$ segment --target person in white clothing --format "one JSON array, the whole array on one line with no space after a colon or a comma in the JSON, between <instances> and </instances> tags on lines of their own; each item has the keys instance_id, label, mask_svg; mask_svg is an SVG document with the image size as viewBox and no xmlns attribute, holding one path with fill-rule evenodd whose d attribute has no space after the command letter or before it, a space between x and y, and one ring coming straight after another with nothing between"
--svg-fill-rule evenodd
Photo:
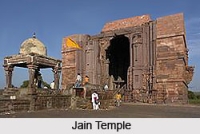
<instances>
[{"instance_id":1,"label":"person in white clothing","mask_svg":"<svg viewBox=\"0 0 200 134\"><path fill-rule=\"evenodd\" d=\"M77 76L75 84L75 87L80 87L82 82L82 78L79 72L77 75Z\"/></svg>"},{"instance_id":2,"label":"person in white clothing","mask_svg":"<svg viewBox=\"0 0 200 134\"><path fill-rule=\"evenodd\" d=\"M106 83L103 89L105 90L103 91L106 91L108 90L108 85Z\"/></svg>"},{"instance_id":3,"label":"person in white clothing","mask_svg":"<svg viewBox=\"0 0 200 134\"><path fill-rule=\"evenodd\" d=\"M54 81L50 83L50 88L53 89L54 89L55 84Z\"/></svg>"},{"instance_id":4,"label":"person in white clothing","mask_svg":"<svg viewBox=\"0 0 200 134\"><path fill-rule=\"evenodd\" d=\"M99 101L99 97L96 91L95 90L93 94L92 92L92 102L93 108L94 110L98 110L99 108L100 102Z\"/></svg>"}]
</instances>

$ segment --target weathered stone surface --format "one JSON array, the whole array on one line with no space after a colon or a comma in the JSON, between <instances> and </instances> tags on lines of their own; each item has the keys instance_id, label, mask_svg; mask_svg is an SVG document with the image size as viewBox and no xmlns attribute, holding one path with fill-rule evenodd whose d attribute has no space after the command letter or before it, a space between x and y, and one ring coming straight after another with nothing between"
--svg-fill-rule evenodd
<instances>
[{"instance_id":1,"label":"weathered stone surface","mask_svg":"<svg viewBox=\"0 0 200 134\"><path fill-rule=\"evenodd\" d=\"M47 50L44 44L39 40L35 37L31 37L33 38L30 38L26 40L21 44L20 51L19 53L22 54L26 54L35 53L41 55L47 56Z\"/></svg>"},{"instance_id":2,"label":"weathered stone surface","mask_svg":"<svg viewBox=\"0 0 200 134\"><path fill-rule=\"evenodd\" d=\"M141 15L143 16L139 16L123 19L122 19L111 22L106 23L103 28L102 31L103 32L115 30L122 29L129 27L139 26L145 23L150 21L151 19L149 15Z\"/></svg>"},{"instance_id":3,"label":"weathered stone surface","mask_svg":"<svg viewBox=\"0 0 200 134\"><path fill-rule=\"evenodd\" d=\"M157 19L157 38L156 42L158 48L156 52L157 58L157 68L156 72L157 76L166 75L170 77L166 78L168 77L157 77L158 90L165 90L166 92L166 101L169 102L176 102L180 101L183 103L187 103L187 85L188 83L187 78L190 77L191 79L192 71L189 72L186 68L188 65L188 51L187 46L185 42L185 31L183 14L174 14L176 15L165 16L167 17L162 17Z\"/></svg>"},{"instance_id":4,"label":"weathered stone surface","mask_svg":"<svg viewBox=\"0 0 200 134\"><path fill-rule=\"evenodd\" d=\"M177 13L179 14L168 15L170 16L161 17L156 20L157 24L156 26L157 32L156 31L157 35L157 38L161 38L180 35L185 35L185 33L184 18L183 13Z\"/></svg>"},{"instance_id":5,"label":"weathered stone surface","mask_svg":"<svg viewBox=\"0 0 200 134\"><path fill-rule=\"evenodd\" d=\"M8 56L4 58L4 69L6 73L6 89L0 93L0 112L28 110L55 109L57 108L62 109L72 108L91 109L91 95L94 90L98 91L101 104L100 108L107 109L114 104L114 96L117 92L121 92L123 96L123 101L130 102L157 103L174 103L183 104L188 103L188 85L192 79L194 71L194 67L188 65L188 52L185 35L185 31L183 13L161 17L155 20L151 20L149 15L138 16L106 23L100 34L92 36L84 34L71 35L67 37L63 38L62 48L62 91L45 89L39 90L36 86L35 81L36 77L39 73L40 68L52 68L57 88L58 86L61 61L50 57L46 57L46 48L41 42L34 37L26 40L21 44L20 54L16 55ZM15 66L29 68L29 89L18 89L12 88L12 72ZM81 74L82 78L87 75L89 78L89 84L83 86L87 89L86 100L81 96L74 96L73 91L73 86L77 73ZM70 38L80 45L81 49L70 47L66 43L66 38ZM105 84L109 85L108 91L102 91Z\"/></svg>"},{"instance_id":6,"label":"weathered stone surface","mask_svg":"<svg viewBox=\"0 0 200 134\"><path fill-rule=\"evenodd\" d=\"M100 34L92 36L86 35L74 35L66 37L63 40L70 37L80 44L81 41L81 50L67 48L65 43L63 43L62 52L63 69L62 76L63 80L62 83L63 89L66 89L67 85L74 83L75 78L77 73L81 73L82 77L88 75L92 84L100 85L102 88L105 84L109 84L109 88L118 91L119 89L124 92L124 97L126 101L136 101L154 103L188 103L187 92L188 84L192 79L194 68L188 65L188 50L186 42L185 33L184 18L182 13L177 14L161 17L155 20L151 20L149 15L138 16L106 23ZM115 83L119 77L122 79L123 83Z\"/></svg>"},{"instance_id":7,"label":"weathered stone surface","mask_svg":"<svg viewBox=\"0 0 200 134\"><path fill-rule=\"evenodd\" d=\"M11 109L15 111L22 109L27 110L33 110L53 108L65 108L69 107L70 103L68 99L69 97L70 96L60 94L59 91L59 79L61 68L61 60L57 59L47 56L46 48L43 43L36 39L35 35L32 37L34 38L30 38L24 41L21 46L19 54L15 55L8 56L4 58L4 64L3 66L5 71L6 77L6 85L5 89L2 94L0 100L2 102L2 106L4 110L5 111L9 111ZM14 71L14 67L20 67L27 68L29 73L29 84L27 88L23 89L17 88L13 88L12 81L12 72ZM43 88L42 87L40 83L42 82L42 77L40 71L40 69L44 69L45 68L52 68L52 70L54 77L55 86L54 86L56 90L48 90L48 91L44 89L40 91L38 90ZM24 107L21 103L22 100L27 102L25 106ZM8 99L5 101L3 100Z\"/></svg>"}]
</instances>

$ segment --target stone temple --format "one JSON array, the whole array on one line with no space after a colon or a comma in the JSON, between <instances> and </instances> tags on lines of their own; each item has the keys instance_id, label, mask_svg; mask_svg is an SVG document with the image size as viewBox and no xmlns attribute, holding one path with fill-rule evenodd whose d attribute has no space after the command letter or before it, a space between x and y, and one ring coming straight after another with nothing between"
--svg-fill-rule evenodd
<instances>
[{"instance_id":1,"label":"stone temple","mask_svg":"<svg viewBox=\"0 0 200 134\"><path fill-rule=\"evenodd\" d=\"M128 18L106 23L100 33L96 35L78 34L68 36L63 38L62 45L62 60L56 59L48 56L46 47L34 34L33 37L27 39L22 43L18 54L4 57L4 61L3 66L5 71L6 81L6 86L4 90L0 90L0 113L16 111L30 111L46 109L74 109L78 108L87 109L92 109L91 98L91 93L96 90L98 91L101 109L107 109L111 106L115 106L114 95L120 91L123 95L123 102L130 102L157 103L173 103L184 104L188 103L188 85L193 78L194 67L188 65L188 52L184 22L184 17L182 13L162 17L152 20L149 15L145 15ZM29 74L28 87L22 88L16 88L12 86L12 76L15 67L27 68L27 73ZM41 79L40 69L52 68L53 78L55 83L54 88L48 89L38 86ZM73 88L76 76L79 72L84 80L85 75L89 76L89 82L82 87L77 88ZM110 89L106 91L102 89L106 83ZM60 74L62 75L61 80L61 91L59 87ZM84 89L88 90L84 97ZM81 47L77 48L77 43ZM68 42L70 39L71 43Z\"/></svg>"},{"instance_id":2,"label":"stone temple","mask_svg":"<svg viewBox=\"0 0 200 134\"><path fill-rule=\"evenodd\" d=\"M188 52L184 22L184 15L181 13L171 15L158 18L153 21L149 15L144 15L118 20L106 23L100 33L96 35L78 34L68 36L63 38L62 45L62 89L67 89L74 83L77 73L79 73L84 77L86 74L90 79L90 83L101 86L108 84L110 90L116 90L121 91L124 95L124 101L144 102L181 103L183 104L188 102L188 85L192 79L194 67L188 65ZM71 39L81 46L81 49L69 47L66 43L67 38Z\"/></svg>"}]
</instances>

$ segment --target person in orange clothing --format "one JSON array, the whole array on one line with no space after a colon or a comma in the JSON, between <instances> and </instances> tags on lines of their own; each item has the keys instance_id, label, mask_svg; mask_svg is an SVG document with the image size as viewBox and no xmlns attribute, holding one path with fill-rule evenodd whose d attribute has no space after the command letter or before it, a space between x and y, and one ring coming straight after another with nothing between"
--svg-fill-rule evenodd
<instances>
[{"instance_id":1,"label":"person in orange clothing","mask_svg":"<svg viewBox=\"0 0 200 134\"><path fill-rule=\"evenodd\" d=\"M86 75L84 78L84 83L83 84L84 88L83 86L84 90L83 97L86 98L86 94L87 90L85 86L85 85L89 83L89 77Z\"/></svg>"},{"instance_id":2,"label":"person in orange clothing","mask_svg":"<svg viewBox=\"0 0 200 134\"><path fill-rule=\"evenodd\" d=\"M115 96L116 104L116 106L120 106L122 96L121 98L121 95L119 91Z\"/></svg>"},{"instance_id":3,"label":"person in orange clothing","mask_svg":"<svg viewBox=\"0 0 200 134\"><path fill-rule=\"evenodd\" d=\"M84 79L84 81L83 85L87 84L89 81L89 77L86 75Z\"/></svg>"}]
</instances>

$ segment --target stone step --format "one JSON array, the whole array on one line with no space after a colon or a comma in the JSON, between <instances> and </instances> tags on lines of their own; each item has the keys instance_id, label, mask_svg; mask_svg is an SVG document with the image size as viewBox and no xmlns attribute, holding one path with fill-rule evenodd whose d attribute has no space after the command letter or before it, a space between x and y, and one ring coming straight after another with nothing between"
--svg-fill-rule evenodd
<instances>
[{"instance_id":1,"label":"stone step","mask_svg":"<svg viewBox=\"0 0 200 134\"><path fill-rule=\"evenodd\" d=\"M12 96L16 95L19 90L15 89L7 89L3 91L2 94L4 96Z\"/></svg>"}]
</instances>

